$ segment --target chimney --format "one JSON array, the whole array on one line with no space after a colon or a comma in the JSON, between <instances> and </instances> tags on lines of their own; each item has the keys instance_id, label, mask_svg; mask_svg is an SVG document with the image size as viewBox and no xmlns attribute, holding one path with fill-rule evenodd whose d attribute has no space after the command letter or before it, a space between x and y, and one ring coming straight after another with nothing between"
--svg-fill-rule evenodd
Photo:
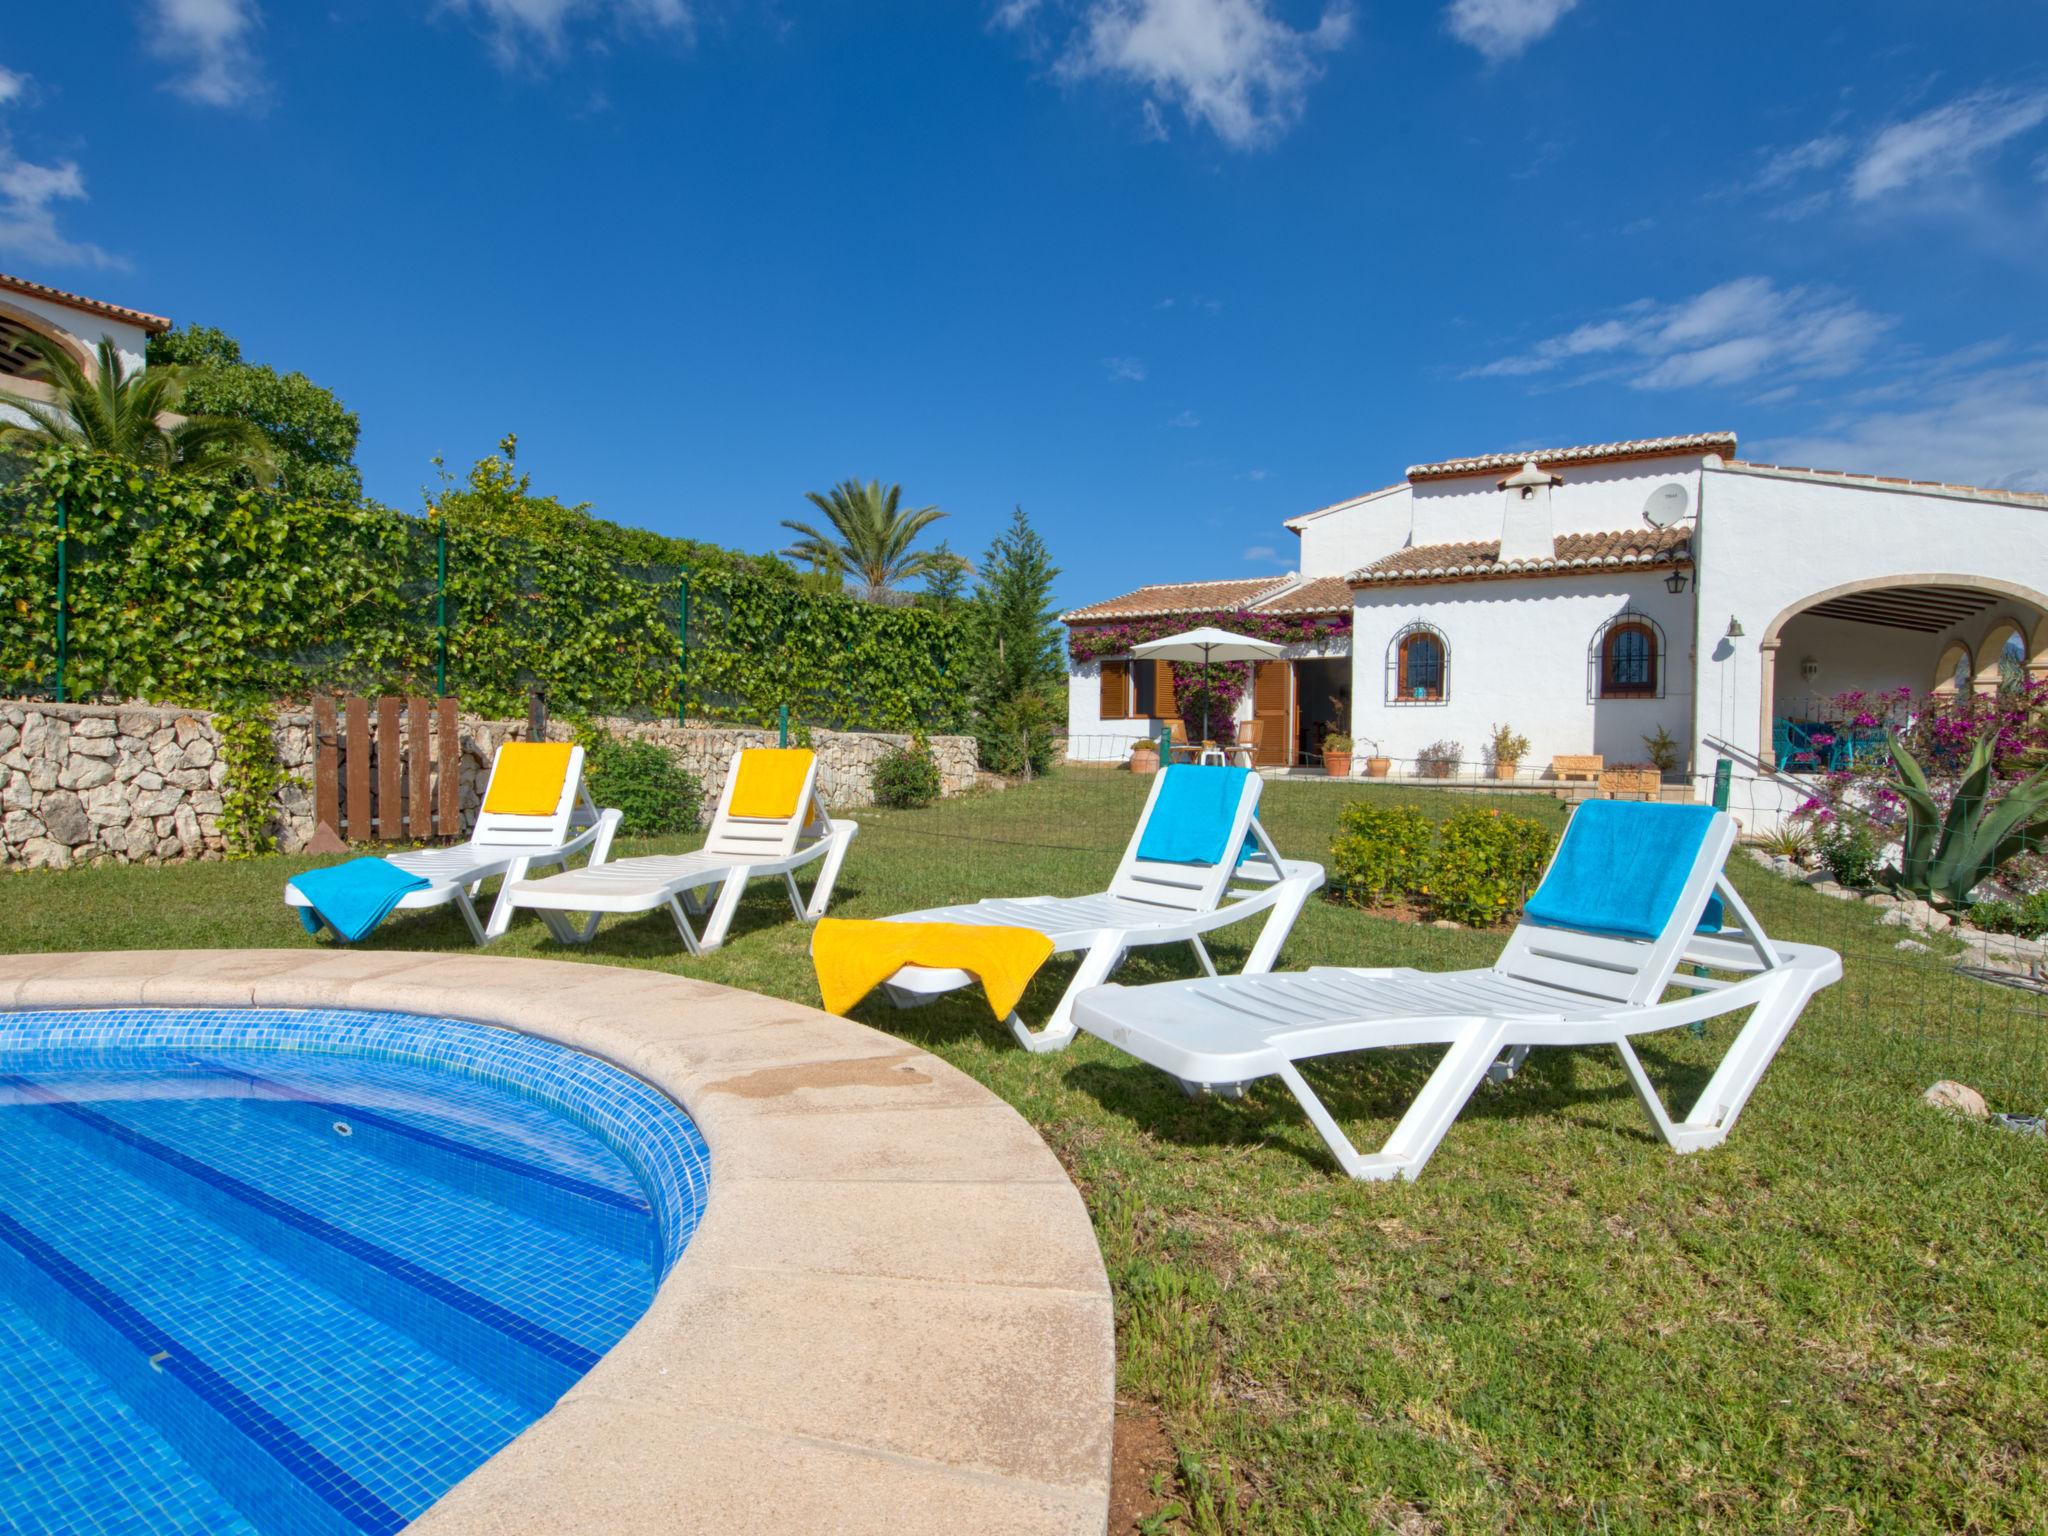
<instances>
[{"instance_id":1,"label":"chimney","mask_svg":"<svg viewBox=\"0 0 2048 1536\"><path fill-rule=\"evenodd\" d=\"M1502 562L1553 558L1555 551L1551 496L1553 488L1561 484L1561 478L1541 472L1532 458L1517 473L1498 482L1505 498L1499 557Z\"/></svg>"}]
</instances>

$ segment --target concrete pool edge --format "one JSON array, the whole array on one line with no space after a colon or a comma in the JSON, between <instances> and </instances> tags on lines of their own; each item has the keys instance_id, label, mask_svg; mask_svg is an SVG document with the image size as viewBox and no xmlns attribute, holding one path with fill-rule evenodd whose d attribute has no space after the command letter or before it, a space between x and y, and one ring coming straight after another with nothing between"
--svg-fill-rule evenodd
<instances>
[{"instance_id":1,"label":"concrete pool edge","mask_svg":"<svg viewBox=\"0 0 2048 1536\"><path fill-rule=\"evenodd\" d=\"M1017 1112L949 1064L892 1036L793 1003L667 974L573 962L419 953L284 950L121 952L0 956L0 1009L182 1007L359 1008L448 1016L509 1028L614 1062L684 1105L712 1148L711 1195L695 1237L642 1319L551 1411L453 1489L410 1529L432 1536L590 1529L617 1533L823 1529L908 1535L967 1529L1100 1535L1107 1523L1115 1375L1111 1295L1085 1207L1057 1160Z\"/></svg>"}]
</instances>

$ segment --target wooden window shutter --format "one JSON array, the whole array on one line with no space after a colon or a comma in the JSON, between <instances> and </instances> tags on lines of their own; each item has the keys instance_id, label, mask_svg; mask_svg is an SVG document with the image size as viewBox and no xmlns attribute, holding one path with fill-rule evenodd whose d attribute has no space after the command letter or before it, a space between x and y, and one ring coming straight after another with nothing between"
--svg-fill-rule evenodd
<instances>
[{"instance_id":1,"label":"wooden window shutter","mask_svg":"<svg viewBox=\"0 0 2048 1536\"><path fill-rule=\"evenodd\" d=\"M1122 661L1105 661L1100 664L1100 689L1099 718L1106 720L1121 720L1129 717L1129 663Z\"/></svg>"},{"instance_id":2,"label":"wooden window shutter","mask_svg":"<svg viewBox=\"0 0 2048 1536\"><path fill-rule=\"evenodd\" d=\"M1171 662L1155 661L1151 664L1155 669L1155 704L1156 718L1176 718L1179 713L1175 696Z\"/></svg>"}]
</instances>

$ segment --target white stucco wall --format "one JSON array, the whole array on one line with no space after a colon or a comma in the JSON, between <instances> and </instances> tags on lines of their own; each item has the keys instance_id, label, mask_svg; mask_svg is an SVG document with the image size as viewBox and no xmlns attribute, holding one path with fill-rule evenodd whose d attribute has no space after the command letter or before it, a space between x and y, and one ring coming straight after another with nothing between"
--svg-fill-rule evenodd
<instances>
[{"instance_id":1,"label":"white stucco wall","mask_svg":"<svg viewBox=\"0 0 2048 1536\"><path fill-rule=\"evenodd\" d=\"M2035 594L2032 607L2048 606L2048 509L1958 493L1835 481L1734 466L1707 470L1702 478L1704 505L1696 541L1703 634L1696 687L1702 703L1700 729L1751 753L1766 745L1761 716L1762 647L1780 616L1849 583L1878 579L1960 585ZM1909 643L1938 653L1938 639L1870 626L1845 625L1839 638L1862 659L1843 663L1843 677L1877 673L1904 658ZM1796 677L1801 635L1821 632L1787 623L1774 665ZM1932 661L1907 677L1920 689L1931 685ZM1738 641L1723 638L1731 616L1746 632ZM1975 644L1978 625L1966 623L1958 630ZM1821 690L1839 691L1824 675Z\"/></svg>"},{"instance_id":2,"label":"white stucco wall","mask_svg":"<svg viewBox=\"0 0 2048 1536\"><path fill-rule=\"evenodd\" d=\"M1299 537L1298 569L1305 578L1348 573L1394 552L1407 542L1412 520L1411 487L1404 483L1365 496L1290 524Z\"/></svg>"},{"instance_id":3,"label":"white stucco wall","mask_svg":"<svg viewBox=\"0 0 2048 1536\"><path fill-rule=\"evenodd\" d=\"M1354 609L1352 717L1361 755L1368 737L1395 759L1413 759L1421 748L1444 738L1460 743L1467 767L1477 766L1496 723L1510 725L1532 742L1523 770L1546 768L1552 755L1600 752L1612 763L1647 761L1642 737L1665 727L1681 744L1689 738L1692 674L1687 652L1692 640L1691 595L1673 596L1662 585L1662 571L1371 589L1357 593ZM1604 624L1627 607L1652 619L1663 630L1665 697L1645 699L1589 698L1589 649ZM1450 696L1441 703L1388 703L1387 657L1396 633L1417 621L1433 624L1444 635L1450 654Z\"/></svg>"},{"instance_id":4,"label":"white stucco wall","mask_svg":"<svg viewBox=\"0 0 2048 1536\"><path fill-rule=\"evenodd\" d=\"M1680 483L1688 493L1688 511L1697 506L1702 456L1695 454L1616 463L1566 467L1560 474L1564 482L1551 493L1553 534L1647 528L1641 512L1651 492L1665 483ZM1497 486L1512 471L1491 471L1455 479L1424 481L1413 488L1413 543L1417 545L1499 539L1509 496Z\"/></svg>"}]
</instances>

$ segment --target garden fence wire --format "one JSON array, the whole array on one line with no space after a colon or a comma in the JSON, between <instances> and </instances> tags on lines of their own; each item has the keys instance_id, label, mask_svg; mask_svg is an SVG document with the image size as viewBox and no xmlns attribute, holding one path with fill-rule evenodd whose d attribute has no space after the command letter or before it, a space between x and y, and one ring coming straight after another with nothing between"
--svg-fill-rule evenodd
<instances>
[{"instance_id":1,"label":"garden fence wire","mask_svg":"<svg viewBox=\"0 0 2048 1536\"><path fill-rule=\"evenodd\" d=\"M1788 1052L1896 1095L1916 1095L1944 1077L1969 1082L2002 1111L2038 1115L2048 1104L2048 981L1983 970L1955 938L1885 924L1886 908L1827 896L1764 866L1745 850L1737 853L1730 873L1768 933L1778 938L1823 944L1844 956L1845 978L1816 1001L1785 1047ZM1123 768L1115 742L1070 738L1063 746L1077 757L1035 782L957 797L920 810L859 809L861 851L916 871L908 898L922 908L996 895L1075 894L1104 889L1137 822L1151 780ZM1284 857L1329 863L1343 810L1357 802L1416 803L1434 818L1471 806L1530 818L1555 831L1563 827L1573 797L1592 789L1465 779L1332 780L1313 772L1269 779L1259 813ZM1332 964L1442 968L1486 965L1497 952L1506 931L1450 931L1431 926L1427 914L1374 915L1334 883L1312 902L1282 958L1283 967ZM1117 979L1139 981L1200 974L1190 950L1178 947L1135 953ZM1242 964L1262 918L1215 935L1210 947L1223 970ZM1731 811L1752 826L1759 808L1741 803L1739 778ZM861 858L847 865L847 892L859 892ZM1695 787L1701 801L1712 799L1713 777L1706 774Z\"/></svg>"}]
</instances>

